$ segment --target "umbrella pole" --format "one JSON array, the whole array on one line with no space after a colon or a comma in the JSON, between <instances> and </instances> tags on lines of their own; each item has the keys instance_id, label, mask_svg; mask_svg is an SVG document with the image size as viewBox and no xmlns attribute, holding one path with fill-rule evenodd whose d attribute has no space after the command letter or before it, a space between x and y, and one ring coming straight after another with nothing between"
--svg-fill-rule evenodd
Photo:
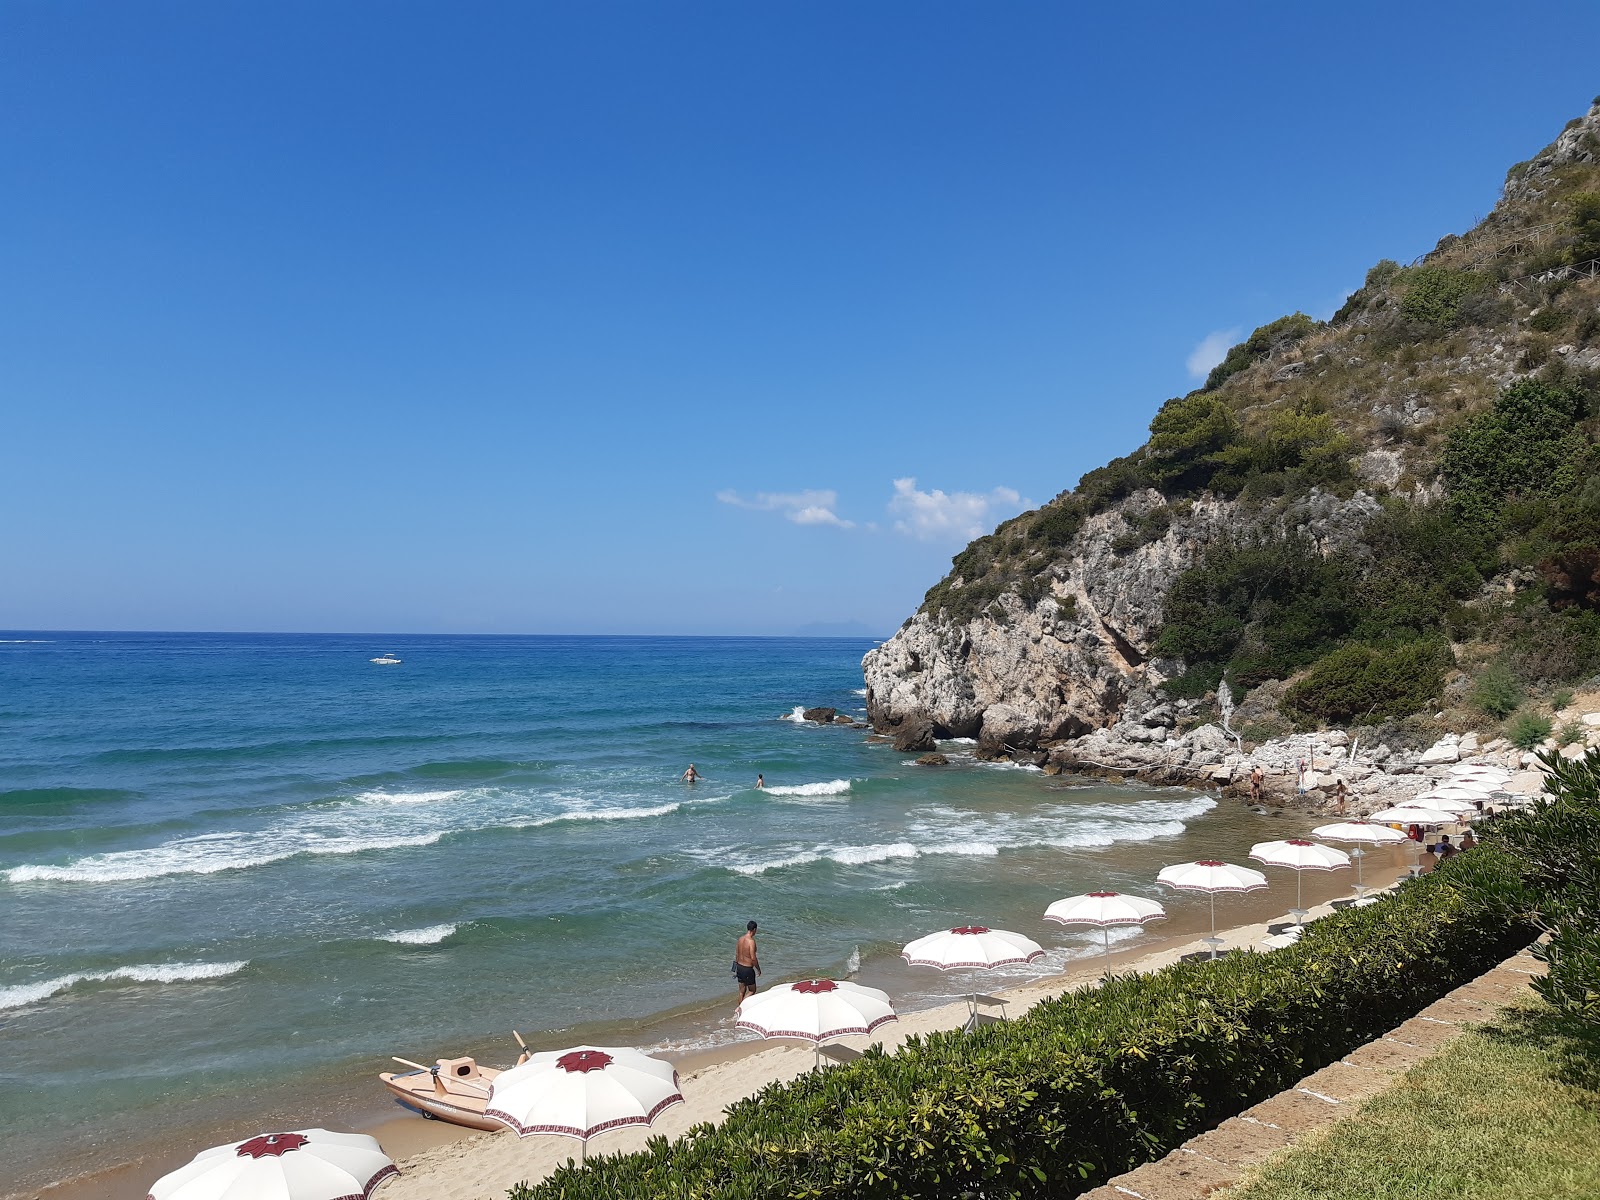
<instances>
[{"instance_id":1,"label":"umbrella pole","mask_svg":"<svg viewBox=\"0 0 1600 1200\"><path fill-rule=\"evenodd\" d=\"M1303 928L1307 911L1303 907L1303 870L1296 867L1297 883L1297 903L1293 914L1296 918L1296 923Z\"/></svg>"},{"instance_id":2,"label":"umbrella pole","mask_svg":"<svg viewBox=\"0 0 1600 1200\"><path fill-rule=\"evenodd\" d=\"M1210 905L1211 931L1210 944L1210 956L1213 961L1217 958L1217 951L1218 939L1216 935L1215 904L1215 891L1208 893Z\"/></svg>"},{"instance_id":3,"label":"umbrella pole","mask_svg":"<svg viewBox=\"0 0 1600 1200\"><path fill-rule=\"evenodd\" d=\"M1109 957L1109 927L1102 925L1102 929L1104 944L1104 952L1105 956Z\"/></svg>"},{"instance_id":4,"label":"umbrella pole","mask_svg":"<svg viewBox=\"0 0 1600 1200\"><path fill-rule=\"evenodd\" d=\"M1358 845L1350 854L1355 859L1358 877L1357 890L1357 900L1363 898L1364 894L1362 863L1365 853Z\"/></svg>"}]
</instances>

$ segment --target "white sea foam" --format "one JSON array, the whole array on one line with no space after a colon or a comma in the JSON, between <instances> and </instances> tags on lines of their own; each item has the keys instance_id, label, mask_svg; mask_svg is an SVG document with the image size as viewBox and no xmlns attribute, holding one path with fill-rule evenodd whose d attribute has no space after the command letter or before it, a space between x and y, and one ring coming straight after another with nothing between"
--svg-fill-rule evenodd
<instances>
[{"instance_id":1,"label":"white sea foam","mask_svg":"<svg viewBox=\"0 0 1600 1200\"><path fill-rule=\"evenodd\" d=\"M861 965L861 957L859 945L853 947L852 951L846 961L844 973L847 977L852 976L859 972Z\"/></svg>"},{"instance_id":2,"label":"white sea foam","mask_svg":"<svg viewBox=\"0 0 1600 1200\"><path fill-rule=\"evenodd\" d=\"M868 690L865 688L861 688L857 689L853 689L853 694L857 696L864 697L868 694Z\"/></svg>"},{"instance_id":3,"label":"white sea foam","mask_svg":"<svg viewBox=\"0 0 1600 1200\"><path fill-rule=\"evenodd\" d=\"M851 779L836 779L831 781L785 786L771 786L764 789L773 796L792 796L807 797L841 795L851 790Z\"/></svg>"},{"instance_id":4,"label":"white sea foam","mask_svg":"<svg viewBox=\"0 0 1600 1200\"><path fill-rule=\"evenodd\" d=\"M219 979L237 973L247 965L247 961L217 963L142 964L95 972L77 972L42 981L0 989L0 1011L37 1003L71 988L80 983L98 982L173 983Z\"/></svg>"},{"instance_id":5,"label":"white sea foam","mask_svg":"<svg viewBox=\"0 0 1600 1200\"><path fill-rule=\"evenodd\" d=\"M429 945L438 944L453 934L461 926L452 922L414 929L397 931L381 935L381 940L393 943L408 945Z\"/></svg>"},{"instance_id":6,"label":"white sea foam","mask_svg":"<svg viewBox=\"0 0 1600 1200\"><path fill-rule=\"evenodd\" d=\"M800 724L807 723L804 716L805 706L801 705L795 705L791 711L784 719Z\"/></svg>"},{"instance_id":7,"label":"white sea foam","mask_svg":"<svg viewBox=\"0 0 1600 1200\"><path fill-rule=\"evenodd\" d=\"M448 801L460 798L467 793L464 789L416 792L402 792L392 793L379 790L369 791L357 794L355 800L365 803L397 805L421 805Z\"/></svg>"},{"instance_id":8,"label":"white sea foam","mask_svg":"<svg viewBox=\"0 0 1600 1200\"><path fill-rule=\"evenodd\" d=\"M61 866L24 864L3 873L11 883L44 882L102 883L132 881L178 875L205 875L265 865L300 855L343 855L367 851L425 846L437 842L447 831L440 830L414 835L381 837L327 836L316 832L220 833L182 839L150 848L92 855Z\"/></svg>"},{"instance_id":9,"label":"white sea foam","mask_svg":"<svg viewBox=\"0 0 1600 1200\"><path fill-rule=\"evenodd\" d=\"M959 738L940 739L942 744L955 745L977 745L977 739L966 737L957 737Z\"/></svg>"},{"instance_id":10,"label":"white sea foam","mask_svg":"<svg viewBox=\"0 0 1600 1200\"><path fill-rule=\"evenodd\" d=\"M54 644L54 639L0 639L0 644Z\"/></svg>"},{"instance_id":11,"label":"white sea foam","mask_svg":"<svg viewBox=\"0 0 1600 1200\"><path fill-rule=\"evenodd\" d=\"M916 858L920 852L918 847L908 842L899 843L841 847L823 852L822 857L843 865L860 865L896 859Z\"/></svg>"}]
</instances>

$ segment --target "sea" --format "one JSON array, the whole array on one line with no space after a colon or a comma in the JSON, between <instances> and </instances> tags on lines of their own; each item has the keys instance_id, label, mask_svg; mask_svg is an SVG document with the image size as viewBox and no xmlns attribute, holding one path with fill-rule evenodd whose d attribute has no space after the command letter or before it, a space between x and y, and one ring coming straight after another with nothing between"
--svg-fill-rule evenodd
<instances>
[{"instance_id":1,"label":"sea","mask_svg":"<svg viewBox=\"0 0 1600 1200\"><path fill-rule=\"evenodd\" d=\"M0 1177L0 1195L115 1163L154 1140L270 1114L281 1120L393 1112L375 1077L396 1054L422 1061L467 1052L501 1064L515 1057L512 1029L543 1048L594 1040L678 1054L734 1042L732 948L747 920L757 920L765 982L825 975L883 985L903 1008L935 1004L971 989L971 980L901 963L899 946L936 929L973 922L1025 932L1048 948L1045 960L984 981L986 988L1052 972L1101 950L1100 934L1042 922L1051 900L1100 887L1155 895L1159 867L1213 853L1241 862L1250 842L1285 830L1241 805L1189 790L1090 781L975 760L967 743L944 743L950 766L921 766L861 728L803 722L799 709L821 705L864 718L861 660L872 639L347 636L11 632L0 636ZM1167 896L1171 913L1203 914L1205 897ZM704 778L681 781L691 761Z\"/></svg>"}]
</instances>

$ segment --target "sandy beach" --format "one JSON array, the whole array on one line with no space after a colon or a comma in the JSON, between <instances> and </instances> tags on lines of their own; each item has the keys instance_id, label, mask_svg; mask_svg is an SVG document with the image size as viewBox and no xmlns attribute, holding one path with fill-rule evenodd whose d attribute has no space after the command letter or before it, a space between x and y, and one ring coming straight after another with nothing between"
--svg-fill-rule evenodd
<instances>
[{"instance_id":1,"label":"sandy beach","mask_svg":"<svg viewBox=\"0 0 1600 1200\"><path fill-rule=\"evenodd\" d=\"M398 1119L371 1130L401 1165L401 1174L383 1188L386 1200L495 1200L520 1180L536 1181L577 1155L578 1144L570 1139L550 1137L518 1139L507 1134L441 1130L439 1126L413 1119ZM678 1137L694 1124L719 1121L726 1107L776 1081L791 1079L813 1069L814 1055L810 1046L794 1042L766 1043L746 1043L706 1060L684 1059L679 1065L685 1102L664 1112L653 1127L620 1130L591 1139L587 1150L590 1156L640 1150L651 1136ZM1015 1017L1042 1001L1095 982L1107 971L1154 971L1207 948L1198 936L1180 933L1153 950L1148 946L1087 960L1069 973L1004 991L1008 1015ZM869 1037L843 1039L837 1043L859 1049L876 1042L891 1050L912 1036L961 1027L968 1015L965 1003L955 1003L905 1014ZM1281 914L1218 931L1225 949L1259 949L1271 926L1289 919L1281 910L1281 886L1269 905L1250 897L1252 910L1271 909ZM1320 902L1308 907L1312 919L1335 911L1329 901L1353 896L1343 877L1337 882L1322 876L1317 887L1308 879L1307 895L1318 895ZM1368 870L1368 887L1388 885L1405 871L1396 861ZM1231 906L1244 907L1239 897L1228 897Z\"/></svg>"},{"instance_id":2,"label":"sandy beach","mask_svg":"<svg viewBox=\"0 0 1600 1200\"><path fill-rule=\"evenodd\" d=\"M382 1188L387 1200L495 1200L518 1181L539 1179L578 1154L576 1141L555 1137L516 1138L507 1133L482 1133L408 1114L328 1107L304 1114L297 1123L371 1133L397 1162L402 1172ZM637 1150L653 1135L675 1138L697 1123L718 1121L728 1106L775 1081L788 1080L814 1068L814 1054L808 1043L750 1040L674 1055L686 1101L665 1111L650 1129L625 1129L595 1137L588 1145L589 1156ZM1185 906L1169 921L1149 926L1135 945L1076 960L1067 972L1002 989L991 985L984 990L1007 998L1007 1016L1016 1017L1039 1002L1096 981L1107 971L1153 971L1208 948L1201 940L1208 932L1202 908ZM259 1131L253 1127L245 1132L195 1129L180 1141L147 1148L123 1166L73 1178L37 1192L12 1193L13 1197L39 1195L54 1200L138 1200L155 1179L183 1164L203 1147ZM1289 921L1293 873L1268 869L1272 886L1266 891L1218 898L1219 936L1225 949L1260 949L1271 927ZM841 1039L837 1044L859 1049L876 1042L891 1050L912 1036L960 1026L967 1019L967 1005L957 1002L907 1012L868 1038ZM1347 874L1306 873L1305 900L1312 918L1332 912L1332 903L1354 897L1353 879ZM1369 890L1386 886L1405 873L1406 849L1371 850L1364 875Z\"/></svg>"}]
</instances>

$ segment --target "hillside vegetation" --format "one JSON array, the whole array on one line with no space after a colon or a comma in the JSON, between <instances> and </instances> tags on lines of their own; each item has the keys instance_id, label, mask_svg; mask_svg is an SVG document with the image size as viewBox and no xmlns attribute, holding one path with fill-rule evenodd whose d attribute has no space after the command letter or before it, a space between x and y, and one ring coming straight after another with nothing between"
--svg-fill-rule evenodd
<instances>
[{"instance_id":1,"label":"hillside vegetation","mask_svg":"<svg viewBox=\"0 0 1600 1200\"><path fill-rule=\"evenodd\" d=\"M1014 620L1019 608L1057 607L1070 618L1074 599L1063 595L1084 524L1101 513L1117 514L1119 555L1164 538L1199 538L1184 522L1197 502L1223 500L1234 506L1226 535L1208 534L1166 591L1149 680L1178 697L1202 697L1224 679L1245 688L1282 680L1282 716L1297 723L1376 721L1475 696L1474 678L1500 682L1487 715L1509 717L1520 699L1600 671L1600 106L1599 102L1539 155L1509 171L1502 200L1484 221L1408 266L1382 260L1330 321L1295 313L1262 326L1229 352L1199 389L1161 405L1143 447L1083 476L1075 489L979 538L955 557L950 575L929 590L920 612L938 628ZM1339 537L1315 531L1303 516L1317 502L1361 500L1364 519Z\"/></svg>"}]
</instances>

